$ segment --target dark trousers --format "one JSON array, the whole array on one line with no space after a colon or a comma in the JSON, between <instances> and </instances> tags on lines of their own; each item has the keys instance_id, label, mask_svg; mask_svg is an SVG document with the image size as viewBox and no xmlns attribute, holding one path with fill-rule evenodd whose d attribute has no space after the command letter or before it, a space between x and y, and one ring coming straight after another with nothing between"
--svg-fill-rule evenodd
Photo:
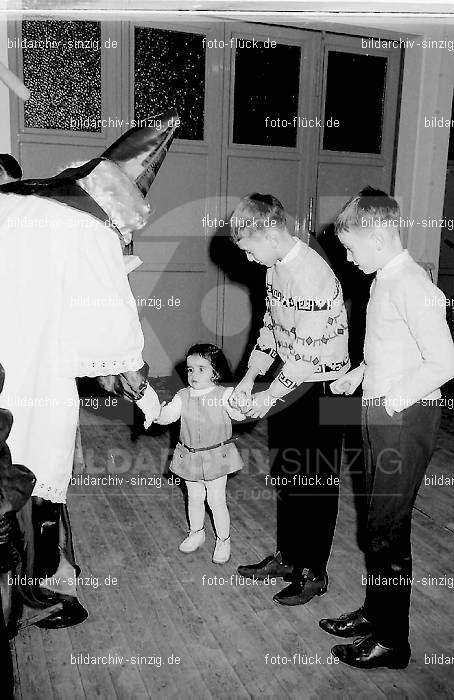
<instances>
[{"instance_id":1,"label":"dark trousers","mask_svg":"<svg viewBox=\"0 0 454 700\"><path fill-rule=\"evenodd\" d=\"M330 392L328 382L314 382L303 384L285 398L285 404L280 401L269 415L268 426L272 463L271 475L277 479L277 549L281 552L284 562L295 566L295 577L306 567L317 575L325 573L333 539L338 510L339 476L342 452L342 426L335 421L325 422L320 414L320 402L326 397L334 398Z\"/></svg>"},{"instance_id":2,"label":"dark trousers","mask_svg":"<svg viewBox=\"0 0 454 700\"><path fill-rule=\"evenodd\" d=\"M386 646L404 645L408 642L412 568L411 537L412 509L426 469L433 453L442 410L436 405L416 404L389 418L384 407L371 405L363 408L363 432L368 502L366 544L367 583L364 610L365 616L373 624L377 640Z\"/></svg>"}]
</instances>

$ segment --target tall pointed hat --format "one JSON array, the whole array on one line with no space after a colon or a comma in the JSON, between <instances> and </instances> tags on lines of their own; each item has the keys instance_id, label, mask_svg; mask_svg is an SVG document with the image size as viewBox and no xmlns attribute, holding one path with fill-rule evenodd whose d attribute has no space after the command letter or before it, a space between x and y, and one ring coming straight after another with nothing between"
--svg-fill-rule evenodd
<instances>
[{"instance_id":1,"label":"tall pointed hat","mask_svg":"<svg viewBox=\"0 0 454 700\"><path fill-rule=\"evenodd\" d=\"M176 128L179 126L179 119L175 110L146 121L154 126L135 127L126 132L105 151L101 157L110 160L118 165L135 183L144 196L146 196L167 153L172 142Z\"/></svg>"},{"instance_id":2,"label":"tall pointed hat","mask_svg":"<svg viewBox=\"0 0 454 700\"><path fill-rule=\"evenodd\" d=\"M113 162L129 180L135 184L141 196L145 198L169 149L180 122L176 110L145 120L151 126L135 126L121 136L99 156L78 167L68 168L51 178L31 179L8 183L0 187L0 194L33 195L53 199L75 209L89 213L104 222L109 221L109 216L99 205L77 182L87 176L105 160Z\"/></svg>"}]
</instances>

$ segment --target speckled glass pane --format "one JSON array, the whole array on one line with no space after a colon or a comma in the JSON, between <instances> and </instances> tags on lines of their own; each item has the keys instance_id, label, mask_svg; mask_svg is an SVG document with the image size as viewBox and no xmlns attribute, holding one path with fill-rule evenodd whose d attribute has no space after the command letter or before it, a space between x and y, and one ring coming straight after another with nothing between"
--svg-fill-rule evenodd
<instances>
[{"instance_id":1,"label":"speckled glass pane","mask_svg":"<svg viewBox=\"0 0 454 700\"><path fill-rule=\"evenodd\" d=\"M53 21L23 20L22 25L22 42L24 82L31 92L31 98L24 103L24 119L26 127L78 131L101 132L101 27L99 22L81 21Z\"/></svg>"},{"instance_id":2,"label":"speckled glass pane","mask_svg":"<svg viewBox=\"0 0 454 700\"><path fill-rule=\"evenodd\" d=\"M325 126L323 138L323 149L328 150L379 154L381 150L387 64L387 58L382 56L365 55L336 51L329 51L328 58L327 81L325 108L325 124L334 124L338 120L339 126Z\"/></svg>"},{"instance_id":3,"label":"speckled glass pane","mask_svg":"<svg viewBox=\"0 0 454 700\"><path fill-rule=\"evenodd\" d=\"M237 38L236 42L233 139L233 143L273 146L295 147L297 140L297 127L300 63L300 47L280 44L270 48L262 42L256 42L254 48L249 48L244 39Z\"/></svg>"},{"instance_id":4,"label":"speckled glass pane","mask_svg":"<svg viewBox=\"0 0 454 700\"><path fill-rule=\"evenodd\" d=\"M134 59L134 115L136 120L149 118L165 111L172 107L177 109L182 124L175 134L179 139L203 140L204 136L205 66L205 50L202 35L176 31L139 27L135 27Z\"/></svg>"}]
</instances>

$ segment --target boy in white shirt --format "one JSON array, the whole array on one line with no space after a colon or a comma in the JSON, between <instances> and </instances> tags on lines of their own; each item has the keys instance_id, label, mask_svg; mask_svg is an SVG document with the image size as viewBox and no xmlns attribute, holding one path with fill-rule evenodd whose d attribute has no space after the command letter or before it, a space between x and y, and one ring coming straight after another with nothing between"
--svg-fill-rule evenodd
<instances>
[{"instance_id":1,"label":"boy in white shirt","mask_svg":"<svg viewBox=\"0 0 454 700\"><path fill-rule=\"evenodd\" d=\"M366 635L352 644L335 646L332 653L347 664L362 668L388 667L405 669L412 653L408 642L412 568L411 547L411 525L412 509L425 472L434 450L441 412L438 402L441 386L454 376L454 346L445 318L445 297L402 246L399 231L400 210L397 202L383 192L368 187L353 196L343 208L335 223L337 235L347 251L347 258L367 274L377 273L371 288L367 316L363 363L331 384L332 393L352 394L361 383L363 388L363 436L366 465L366 490L368 498L368 514L366 540L367 583L365 601L360 609L337 618L320 620L320 626L326 631L341 637L355 637Z\"/></svg>"}]
</instances>

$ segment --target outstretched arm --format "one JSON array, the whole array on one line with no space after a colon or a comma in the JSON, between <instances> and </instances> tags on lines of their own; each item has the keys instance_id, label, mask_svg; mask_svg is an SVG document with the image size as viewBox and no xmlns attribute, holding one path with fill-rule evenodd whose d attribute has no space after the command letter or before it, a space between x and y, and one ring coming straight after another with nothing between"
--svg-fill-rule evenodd
<instances>
[{"instance_id":1,"label":"outstretched arm","mask_svg":"<svg viewBox=\"0 0 454 700\"><path fill-rule=\"evenodd\" d=\"M136 403L145 415L145 428L149 427L154 420L160 415L160 406L158 397L155 391L148 383L148 365L145 363L141 369L136 371L129 371L116 375L110 375L97 377L97 381L105 390L128 400Z\"/></svg>"}]
</instances>

